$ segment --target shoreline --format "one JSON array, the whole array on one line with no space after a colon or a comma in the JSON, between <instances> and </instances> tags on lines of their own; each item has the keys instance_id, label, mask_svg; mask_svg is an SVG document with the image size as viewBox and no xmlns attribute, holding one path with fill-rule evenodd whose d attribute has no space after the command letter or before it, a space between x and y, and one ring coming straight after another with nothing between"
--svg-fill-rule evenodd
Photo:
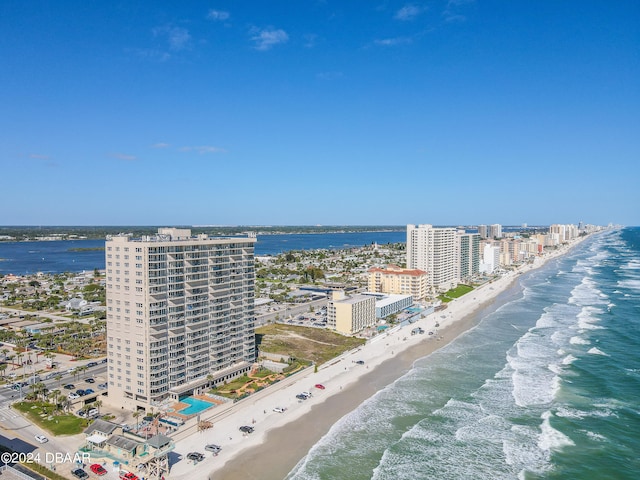
<instances>
[{"instance_id":1,"label":"shoreline","mask_svg":"<svg viewBox=\"0 0 640 480\"><path fill-rule=\"evenodd\" d=\"M375 394L407 373L415 361L428 356L476 326L486 313L498 306L500 296L511 296L521 274L540 268L549 261L567 253L585 239L581 238L567 246L537 259L534 263L525 265L449 303L447 309L430 314L407 326L392 328L389 333L379 335L355 351L348 352L320 367L316 373L309 369L290 381L263 390L257 398L250 397L236 404L226 412L215 413L209 417L215 426L209 431L189 435L177 441L175 452L183 458L173 464L170 479L185 479L193 477L194 468L207 470L209 479L228 480L239 478L282 479L303 459L311 448L343 417ZM208 456L197 467L183 457L191 451L201 452L207 443L222 445L222 450L216 457ZM253 425L256 432L243 436L237 429L242 425ZM296 400L295 395L305 390L313 393L313 397L304 401ZM410 330L417 327L423 328L427 333L410 336ZM275 406L288 409L283 413L273 413ZM313 387L318 382L326 386L322 391ZM356 359L364 361L364 365L355 364Z\"/></svg>"},{"instance_id":2,"label":"shoreline","mask_svg":"<svg viewBox=\"0 0 640 480\"><path fill-rule=\"evenodd\" d=\"M495 301L489 300L464 318L443 328L439 333L439 340L424 340L385 360L373 370L363 375L341 392L328 398L323 403L313 406L306 415L267 432L264 442L228 460L221 469L211 473L208 477L218 480L233 480L239 478L270 480L282 480L302 461L312 447L328 433L335 424L362 404L409 372L417 361L427 357L444 347L460 336L470 331L478 325L484 313L494 309ZM305 433L292 436L291 431Z\"/></svg>"}]
</instances>

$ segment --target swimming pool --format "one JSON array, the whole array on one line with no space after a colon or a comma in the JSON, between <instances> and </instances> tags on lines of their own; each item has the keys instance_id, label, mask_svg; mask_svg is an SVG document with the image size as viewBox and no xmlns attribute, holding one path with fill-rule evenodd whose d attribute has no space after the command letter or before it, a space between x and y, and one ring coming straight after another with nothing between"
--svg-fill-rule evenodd
<instances>
[{"instance_id":1,"label":"swimming pool","mask_svg":"<svg viewBox=\"0 0 640 480\"><path fill-rule=\"evenodd\" d=\"M180 401L189 405L190 406L177 412L184 415L191 415L199 413L209 408L215 404L203 400L192 397L184 397Z\"/></svg>"}]
</instances>

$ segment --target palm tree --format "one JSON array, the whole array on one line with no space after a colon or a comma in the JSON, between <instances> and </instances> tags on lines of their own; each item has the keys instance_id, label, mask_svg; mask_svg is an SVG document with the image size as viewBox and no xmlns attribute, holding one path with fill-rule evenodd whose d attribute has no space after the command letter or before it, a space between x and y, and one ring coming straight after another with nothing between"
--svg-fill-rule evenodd
<instances>
[{"instance_id":1,"label":"palm tree","mask_svg":"<svg viewBox=\"0 0 640 480\"><path fill-rule=\"evenodd\" d=\"M2 375L4 378L5 374L5 370L7 369L8 365L5 363L1 364L0 365L0 372L2 372Z\"/></svg>"},{"instance_id":2,"label":"palm tree","mask_svg":"<svg viewBox=\"0 0 640 480\"><path fill-rule=\"evenodd\" d=\"M138 419L142 414L143 413L139 410L135 410L137 411L134 411L132 416L136 419L136 432L137 434L139 424Z\"/></svg>"},{"instance_id":3,"label":"palm tree","mask_svg":"<svg viewBox=\"0 0 640 480\"><path fill-rule=\"evenodd\" d=\"M97 400L92 404L98 409L98 413L100 411L100 407L101 407L103 403L101 400Z\"/></svg>"}]
</instances>

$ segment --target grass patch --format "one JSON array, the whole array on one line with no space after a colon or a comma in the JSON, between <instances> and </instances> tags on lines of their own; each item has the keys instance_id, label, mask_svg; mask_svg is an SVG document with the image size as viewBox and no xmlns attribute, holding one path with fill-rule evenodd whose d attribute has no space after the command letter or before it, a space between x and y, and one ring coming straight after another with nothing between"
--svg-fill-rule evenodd
<instances>
[{"instance_id":1,"label":"grass patch","mask_svg":"<svg viewBox=\"0 0 640 480\"><path fill-rule=\"evenodd\" d=\"M256 328L256 341L260 351L289 356L299 360L306 360L320 365L338 356L346 351L359 347L365 343L364 339L344 336L328 330L315 328L275 323Z\"/></svg>"},{"instance_id":2,"label":"grass patch","mask_svg":"<svg viewBox=\"0 0 640 480\"><path fill-rule=\"evenodd\" d=\"M470 292L474 289L472 286L464 285L461 284L454 288L437 297L443 302L447 303L466 294Z\"/></svg>"},{"instance_id":3,"label":"grass patch","mask_svg":"<svg viewBox=\"0 0 640 480\"><path fill-rule=\"evenodd\" d=\"M40 401L36 402L25 402L13 403L14 408L22 413L33 423L48 431L55 436L64 435L73 435L81 433L88 425L88 420L76 416L69 413L57 414L53 414L54 405Z\"/></svg>"}]
</instances>

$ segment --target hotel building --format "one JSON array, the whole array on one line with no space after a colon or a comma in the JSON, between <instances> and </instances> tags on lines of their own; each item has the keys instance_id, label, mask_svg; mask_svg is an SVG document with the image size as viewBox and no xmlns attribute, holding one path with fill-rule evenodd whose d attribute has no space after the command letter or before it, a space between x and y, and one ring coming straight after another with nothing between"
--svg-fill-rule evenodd
<instances>
[{"instance_id":1,"label":"hotel building","mask_svg":"<svg viewBox=\"0 0 640 480\"><path fill-rule=\"evenodd\" d=\"M327 326L341 334L350 335L358 332L368 327L376 324L376 300L375 296L361 294L350 296L345 296L344 291L333 291L332 298L328 303L327 314Z\"/></svg>"},{"instance_id":2,"label":"hotel building","mask_svg":"<svg viewBox=\"0 0 640 480\"><path fill-rule=\"evenodd\" d=\"M457 228L435 228L431 225L417 225L408 224L407 229L407 268L412 269L420 269L427 273L429 286L436 291L444 291L456 287L459 281L459 268L457 250Z\"/></svg>"},{"instance_id":3,"label":"hotel building","mask_svg":"<svg viewBox=\"0 0 640 480\"><path fill-rule=\"evenodd\" d=\"M129 236L108 237L106 243L106 267L108 375L109 394L105 403L130 410L158 408L183 396L199 392L211 385L244 373L249 370L256 357L254 333L254 238L212 238L205 235L191 236L190 229L160 228L157 235L134 239Z\"/></svg>"},{"instance_id":4,"label":"hotel building","mask_svg":"<svg viewBox=\"0 0 640 480\"><path fill-rule=\"evenodd\" d=\"M428 293L428 280L427 273L418 269L407 269L401 268L395 265L389 265L385 268L373 267L368 270L368 292L405 295L410 295L415 299L422 299L426 297Z\"/></svg>"}]
</instances>

